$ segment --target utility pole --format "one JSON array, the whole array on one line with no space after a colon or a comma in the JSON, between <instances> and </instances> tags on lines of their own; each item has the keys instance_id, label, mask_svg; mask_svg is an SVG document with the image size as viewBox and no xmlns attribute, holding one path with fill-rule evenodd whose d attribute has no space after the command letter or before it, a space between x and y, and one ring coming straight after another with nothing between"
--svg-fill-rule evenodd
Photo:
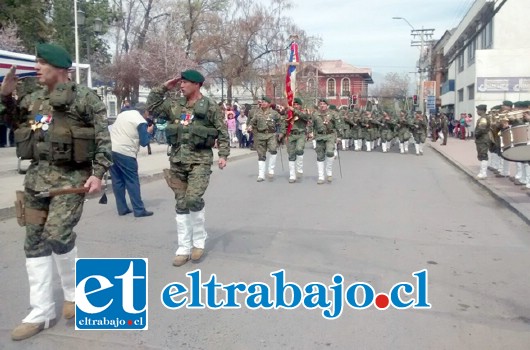
<instances>
[{"instance_id":1,"label":"utility pole","mask_svg":"<svg viewBox=\"0 0 530 350\"><path fill-rule=\"evenodd\" d=\"M424 56L424 50L426 42L431 42L434 30L435 29L411 29L411 35L413 36L413 40L411 42L411 46L420 46L420 54L418 62L419 80L419 89L418 93L420 101L420 111L425 113L425 99L423 85L423 74L426 69L425 61ZM420 40L415 40L419 37Z\"/></svg>"}]
</instances>

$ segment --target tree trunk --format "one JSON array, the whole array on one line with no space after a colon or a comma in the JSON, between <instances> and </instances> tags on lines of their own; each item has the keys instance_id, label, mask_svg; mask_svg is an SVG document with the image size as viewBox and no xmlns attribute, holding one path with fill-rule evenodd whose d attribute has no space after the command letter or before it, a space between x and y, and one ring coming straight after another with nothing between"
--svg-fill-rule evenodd
<instances>
[{"instance_id":1,"label":"tree trunk","mask_svg":"<svg viewBox=\"0 0 530 350\"><path fill-rule=\"evenodd\" d=\"M232 98L233 82L231 78L228 78L227 81L227 105L232 105Z\"/></svg>"}]
</instances>

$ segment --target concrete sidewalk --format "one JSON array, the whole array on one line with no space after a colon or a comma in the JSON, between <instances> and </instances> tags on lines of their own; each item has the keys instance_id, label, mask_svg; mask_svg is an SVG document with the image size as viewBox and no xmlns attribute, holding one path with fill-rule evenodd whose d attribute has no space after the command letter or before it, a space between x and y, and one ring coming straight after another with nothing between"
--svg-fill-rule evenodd
<instances>
[{"instance_id":1,"label":"concrete sidewalk","mask_svg":"<svg viewBox=\"0 0 530 350\"><path fill-rule=\"evenodd\" d=\"M10 218L15 216L14 205L15 195L15 191L23 188L24 175L18 174L17 169L17 159L14 146L11 148L0 148L0 180L2 184L0 187L0 220ZM151 145L152 150L152 154L148 156L146 148L142 148L138 154L139 174L141 183L145 183L164 178L163 177L162 169L170 167L167 154L167 145L160 145L155 143ZM256 153L248 149L231 148L231 153L228 162L254 155ZM25 169L29 165L29 161L23 161L21 169ZM217 150L214 149L214 166L216 166L217 158ZM110 180L107 192L112 192L112 188ZM96 195L100 197L101 193Z\"/></svg>"},{"instance_id":2,"label":"concrete sidewalk","mask_svg":"<svg viewBox=\"0 0 530 350\"><path fill-rule=\"evenodd\" d=\"M502 202L528 224L530 225L530 191L523 186L516 186L509 178L497 178L493 173L488 170L488 177L484 180L479 180L475 178L479 171L479 164L474 140L461 140L450 137L446 146L442 146L440 139L437 143L427 141L432 148L465 173L478 184L496 198ZM509 173L513 176L515 173L515 167L513 162Z\"/></svg>"}]
</instances>

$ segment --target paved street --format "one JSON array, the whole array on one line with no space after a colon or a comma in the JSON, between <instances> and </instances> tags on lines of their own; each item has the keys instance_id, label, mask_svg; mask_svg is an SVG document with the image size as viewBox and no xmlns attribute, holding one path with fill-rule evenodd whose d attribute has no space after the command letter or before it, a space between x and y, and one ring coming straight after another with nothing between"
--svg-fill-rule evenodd
<instances>
[{"instance_id":1,"label":"paved street","mask_svg":"<svg viewBox=\"0 0 530 350\"><path fill-rule=\"evenodd\" d=\"M287 155L283 149L284 173L278 156L276 180L257 184L257 156L230 162L225 170L214 169L206 198L207 229L210 235L205 259L199 264L189 263L179 268L171 266L176 240L173 195L162 179L141 186L147 210L155 210L155 215L147 218L117 217L113 199L110 195L108 205L99 205L97 199L87 201L82 221L77 228L79 257L149 257L149 331L123 332L74 331L73 321L60 320L56 326L26 341L15 343L9 339L10 330L27 314L28 288L22 248L24 233L13 218L0 223L0 255L2 259L2 282L0 292L4 305L0 310L0 348L5 349L228 349L370 349L527 349L530 342L530 302L526 295L530 285L527 272L530 265L530 238L527 224L459 170L427 146L424 156L359 152L341 152L343 179L339 174L339 163L335 162L333 183L317 186L315 153L311 148L306 148L305 177L302 183L287 184ZM331 286L333 274L342 273L346 285L360 281L372 284L376 291L386 291L400 281L414 282L413 272L426 268L429 274L428 295L432 310L355 310L346 307L338 320L324 320L320 310L209 310L166 310L160 302L160 292L165 285L174 281L189 283L185 273L198 268L202 270L204 282L215 272L219 282L272 282L269 273L284 268L288 280L302 285L315 280ZM56 277L55 290L56 300L61 300L61 287Z\"/></svg>"}]
</instances>

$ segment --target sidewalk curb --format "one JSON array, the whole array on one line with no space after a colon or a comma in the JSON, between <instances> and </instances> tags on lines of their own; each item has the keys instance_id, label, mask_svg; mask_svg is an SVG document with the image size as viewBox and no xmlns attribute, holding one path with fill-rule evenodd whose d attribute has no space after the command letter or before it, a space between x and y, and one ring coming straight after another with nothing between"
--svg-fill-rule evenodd
<instances>
[{"instance_id":1,"label":"sidewalk curb","mask_svg":"<svg viewBox=\"0 0 530 350\"><path fill-rule=\"evenodd\" d=\"M479 180L475 178L475 174L470 171L470 170L454 159L450 156L444 153L438 149L429 144L429 147L436 152L452 165L461 171L469 177L470 177L473 182L483 189L484 189L495 199L503 204L511 211L515 214L521 219L528 225L530 226L530 218L525 215L522 211L512 204L496 191L494 189L487 185L487 180Z\"/></svg>"},{"instance_id":2,"label":"sidewalk curb","mask_svg":"<svg viewBox=\"0 0 530 350\"><path fill-rule=\"evenodd\" d=\"M140 175L140 183L145 184L160 180L164 178L163 175L162 168L160 171L152 174ZM0 221L10 219L16 217L15 206L4 208L0 208ZM249 158L256 155L255 151L227 158L229 163L244 159ZM92 195L87 195L85 199L91 199L98 198L102 196L102 191L100 193ZM113 193L112 186L109 186L106 191L108 195L109 194ZM214 159L214 165L217 163ZM103 179L103 186L105 185Z\"/></svg>"}]
</instances>

